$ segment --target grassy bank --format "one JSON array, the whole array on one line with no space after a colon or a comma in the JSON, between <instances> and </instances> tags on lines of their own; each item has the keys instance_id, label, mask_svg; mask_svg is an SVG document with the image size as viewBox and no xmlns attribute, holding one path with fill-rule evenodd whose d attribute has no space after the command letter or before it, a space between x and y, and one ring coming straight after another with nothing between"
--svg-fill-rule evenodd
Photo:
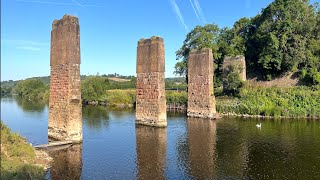
<instances>
[{"instance_id":1,"label":"grassy bank","mask_svg":"<svg viewBox=\"0 0 320 180\"><path fill-rule=\"evenodd\" d=\"M1 125L1 179L43 179L44 175L44 166L46 165L45 158L39 155L44 156L43 152L36 152L32 146L26 142L26 140L17 134L11 132L9 128L1 122L0 127ZM34 165L38 163L40 165Z\"/></svg>"},{"instance_id":2,"label":"grassy bank","mask_svg":"<svg viewBox=\"0 0 320 180\"><path fill-rule=\"evenodd\" d=\"M248 87L248 86L241 89L238 97L218 96L216 99L216 107L218 112L223 113L232 113L240 115L255 115L270 116L279 117L283 116L286 117L320 117L320 90L307 87L291 87L285 88L273 87L269 88L255 87Z\"/></svg>"}]
</instances>

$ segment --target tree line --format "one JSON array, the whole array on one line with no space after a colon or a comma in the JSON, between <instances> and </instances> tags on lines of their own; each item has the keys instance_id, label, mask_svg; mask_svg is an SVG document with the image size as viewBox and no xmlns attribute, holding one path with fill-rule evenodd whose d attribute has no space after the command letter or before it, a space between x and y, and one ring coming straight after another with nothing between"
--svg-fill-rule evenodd
<instances>
[{"instance_id":1,"label":"tree line","mask_svg":"<svg viewBox=\"0 0 320 180\"><path fill-rule=\"evenodd\" d=\"M215 24L209 24L202 26L197 26L188 33L180 49L176 51L176 58L178 61L175 66L175 74L179 75L186 76L188 71L187 64L189 52L193 49L208 48L212 49L215 65L215 86L222 86L222 67L224 56L244 55L246 59L247 69L247 73L258 74L265 80L271 80L282 75L292 72L298 73L301 80L310 85L320 85L320 13L318 3L311 4L309 0L275 0L254 17L250 18L242 18L235 22L232 28L220 28Z\"/></svg>"}]
</instances>

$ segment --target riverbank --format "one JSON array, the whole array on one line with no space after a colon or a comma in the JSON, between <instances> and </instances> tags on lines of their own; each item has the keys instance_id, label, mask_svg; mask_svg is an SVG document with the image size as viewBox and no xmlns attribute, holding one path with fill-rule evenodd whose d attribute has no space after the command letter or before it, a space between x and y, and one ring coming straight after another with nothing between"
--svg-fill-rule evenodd
<instances>
[{"instance_id":1,"label":"riverbank","mask_svg":"<svg viewBox=\"0 0 320 180\"><path fill-rule=\"evenodd\" d=\"M36 150L22 137L16 133L12 133L6 125L1 122L1 179L43 179L46 170L50 167L50 163L53 159L44 151L40 150Z\"/></svg>"},{"instance_id":2,"label":"riverbank","mask_svg":"<svg viewBox=\"0 0 320 180\"><path fill-rule=\"evenodd\" d=\"M282 88L278 87L262 88L264 87L254 87L246 86L240 90L238 97L220 96L216 96L216 108L219 113L229 115L234 115L248 117L265 117L288 118L320 118L320 90L316 88L305 87L303 86Z\"/></svg>"}]
</instances>

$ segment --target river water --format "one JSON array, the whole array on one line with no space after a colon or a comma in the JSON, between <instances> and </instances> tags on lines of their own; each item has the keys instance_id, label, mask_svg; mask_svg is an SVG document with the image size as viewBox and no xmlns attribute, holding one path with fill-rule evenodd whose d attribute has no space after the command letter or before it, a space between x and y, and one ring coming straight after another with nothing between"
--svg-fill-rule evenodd
<instances>
[{"instance_id":1,"label":"river water","mask_svg":"<svg viewBox=\"0 0 320 180\"><path fill-rule=\"evenodd\" d=\"M247 118L223 118L219 120L212 120L188 118L182 113L168 112L168 128L155 128L135 125L135 110L112 110L105 107L95 106L83 106L83 143L64 149L52 151L50 155L55 159L52 167L45 177L47 179L188 179L320 179L320 121L299 119L293 120L267 120ZM1 98L1 118L14 132L18 132L34 145L47 143L48 107L44 104L7 97L9 98ZM256 127L259 122L263 123L261 129Z\"/></svg>"}]
</instances>

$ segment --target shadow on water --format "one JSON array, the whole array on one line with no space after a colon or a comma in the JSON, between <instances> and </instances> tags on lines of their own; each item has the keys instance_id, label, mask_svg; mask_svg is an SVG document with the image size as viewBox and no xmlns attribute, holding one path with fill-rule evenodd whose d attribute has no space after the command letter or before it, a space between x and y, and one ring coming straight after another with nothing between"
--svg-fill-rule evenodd
<instances>
[{"instance_id":1,"label":"shadow on water","mask_svg":"<svg viewBox=\"0 0 320 180\"><path fill-rule=\"evenodd\" d=\"M58 149L49 151L49 155L53 158L52 166L49 170L45 177L45 179L58 180L64 179L73 180L78 180L81 178L82 168L82 144L78 144L62 149Z\"/></svg>"},{"instance_id":2,"label":"shadow on water","mask_svg":"<svg viewBox=\"0 0 320 180\"><path fill-rule=\"evenodd\" d=\"M144 126L136 125L136 146L137 160L136 158L137 178L140 179L165 179L166 152L167 146L167 128L160 128Z\"/></svg>"}]
</instances>

